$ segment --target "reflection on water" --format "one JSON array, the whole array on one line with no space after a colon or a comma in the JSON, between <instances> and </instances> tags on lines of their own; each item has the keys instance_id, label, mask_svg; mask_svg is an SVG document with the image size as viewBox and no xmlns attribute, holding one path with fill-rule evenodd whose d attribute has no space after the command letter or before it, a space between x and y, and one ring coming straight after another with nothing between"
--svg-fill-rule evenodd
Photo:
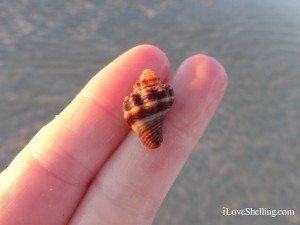
<instances>
[{"instance_id":1,"label":"reflection on water","mask_svg":"<svg viewBox=\"0 0 300 225\"><path fill-rule=\"evenodd\" d=\"M300 224L299 218L293 217L221 217L222 206L234 208L259 207L300 210L299 160L300 112L300 64L300 5L297 0L282 1L270 0L263 1L255 0L227 1L215 0L161 1L155 4L135 1L106 1L100 4L95 1L42 1L28 0L21 3L6 0L1 2L0 27L0 169L3 169L39 128L54 117L72 98L96 71L119 54L133 46L142 43L151 43L159 46L167 53L174 70L184 58L200 52L216 57L224 64L229 74L229 86L225 99L199 145L188 162L164 203L154 224L197 224L201 221L206 224L232 224L267 223L272 220L272 224Z\"/></svg>"}]
</instances>

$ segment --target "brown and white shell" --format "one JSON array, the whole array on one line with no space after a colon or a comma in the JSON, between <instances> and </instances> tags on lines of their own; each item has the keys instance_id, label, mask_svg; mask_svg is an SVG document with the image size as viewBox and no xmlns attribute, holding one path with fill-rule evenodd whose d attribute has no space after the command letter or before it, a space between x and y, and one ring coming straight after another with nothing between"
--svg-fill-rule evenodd
<instances>
[{"instance_id":1,"label":"brown and white shell","mask_svg":"<svg viewBox=\"0 0 300 225\"><path fill-rule=\"evenodd\" d=\"M123 104L124 116L125 120L135 133L139 136L141 140L148 148L153 149L159 147L163 140L162 127L165 116L174 102L174 92L169 84L162 84L159 77L157 77L153 71L149 69L145 69L140 76L137 82L133 86L133 93L131 93L129 97L125 97Z\"/></svg>"}]
</instances>

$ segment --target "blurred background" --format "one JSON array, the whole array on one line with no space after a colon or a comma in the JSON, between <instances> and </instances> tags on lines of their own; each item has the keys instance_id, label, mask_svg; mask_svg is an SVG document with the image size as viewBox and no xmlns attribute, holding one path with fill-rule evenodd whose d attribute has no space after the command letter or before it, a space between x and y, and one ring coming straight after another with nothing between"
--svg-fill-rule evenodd
<instances>
[{"instance_id":1,"label":"blurred background","mask_svg":"<svg viewBox=\"0 0 300 225\"><path fill-rule=\"evenodd\" d=\"M124 51L138 44L147 43L156 45L165 51L170 60L173 72L185 57L198 53L203 53L217 58L225 67L229 75L229 85L225 98L208 128L165 200L153 224L158 225L167 225L265 224L300 224L300 41L300 2L296 0L185 0L140 1L116 0L78 0L70 1L48 0L1 0L0 6L0 170L4 169L14 157L39 129L61 111L91 77L96 72ZM254 208L281 209L295 209L295 216L222 216L223 207L234 209Z\"/></svg>"}]
</instances>

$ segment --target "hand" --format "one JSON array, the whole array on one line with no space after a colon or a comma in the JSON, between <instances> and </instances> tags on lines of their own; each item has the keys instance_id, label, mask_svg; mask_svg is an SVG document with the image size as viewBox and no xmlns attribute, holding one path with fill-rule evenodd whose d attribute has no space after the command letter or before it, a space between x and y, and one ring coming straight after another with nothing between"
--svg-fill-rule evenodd
<instances>
[{"instance_id":1,"label":"hand","mask_svg":"<svg viewBox=\"0 0 300 225\"><path fill-rule=\"evenodd\" d=\"M179 172L204 131L223 95L227 85L227 77L223 68L215 59L202 55L195 55L185 60L168 82L175 90L175 101L164 122L164 141L161 147L155 150L150 150L143 146L136 134L132 132L122 117L122 104L124 97L130 93L133 85L142 71L147 68L152 69L165 82L169 73L169 63L164 53L154 46L144 45L133 48L119 57L94 76L70 104L48 124L42 128L6 169L0 175L0 224L11 225L57 225L68 224L129 224L151 224L155 214Z\"/></svg>"}]
</instances>

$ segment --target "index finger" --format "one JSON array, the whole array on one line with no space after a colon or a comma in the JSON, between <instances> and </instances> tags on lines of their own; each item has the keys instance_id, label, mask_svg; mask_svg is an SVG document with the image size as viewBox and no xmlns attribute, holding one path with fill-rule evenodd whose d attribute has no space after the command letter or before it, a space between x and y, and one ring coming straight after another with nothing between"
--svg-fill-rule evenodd
<instances>
[{"instance_id":1,"label":"index finger","mask_svg":"<svg viewBox=\"0 0 300 225\"><path fill-rule=\"evenodd\" d=\"M66 109L36 135L25 149L17 156L13 162L0 176L0 224L66 224L93 177L106 159L119 144L129 131L128 127L122 119L122 103L124 96L132 89L132 84L137 78L142 70L146 68L151 68L165 80L169 70L169 63L164 53L154 46L144 45L132 49L122 55L98 73L83 89Z\"/></svg>"}]
</instances>

